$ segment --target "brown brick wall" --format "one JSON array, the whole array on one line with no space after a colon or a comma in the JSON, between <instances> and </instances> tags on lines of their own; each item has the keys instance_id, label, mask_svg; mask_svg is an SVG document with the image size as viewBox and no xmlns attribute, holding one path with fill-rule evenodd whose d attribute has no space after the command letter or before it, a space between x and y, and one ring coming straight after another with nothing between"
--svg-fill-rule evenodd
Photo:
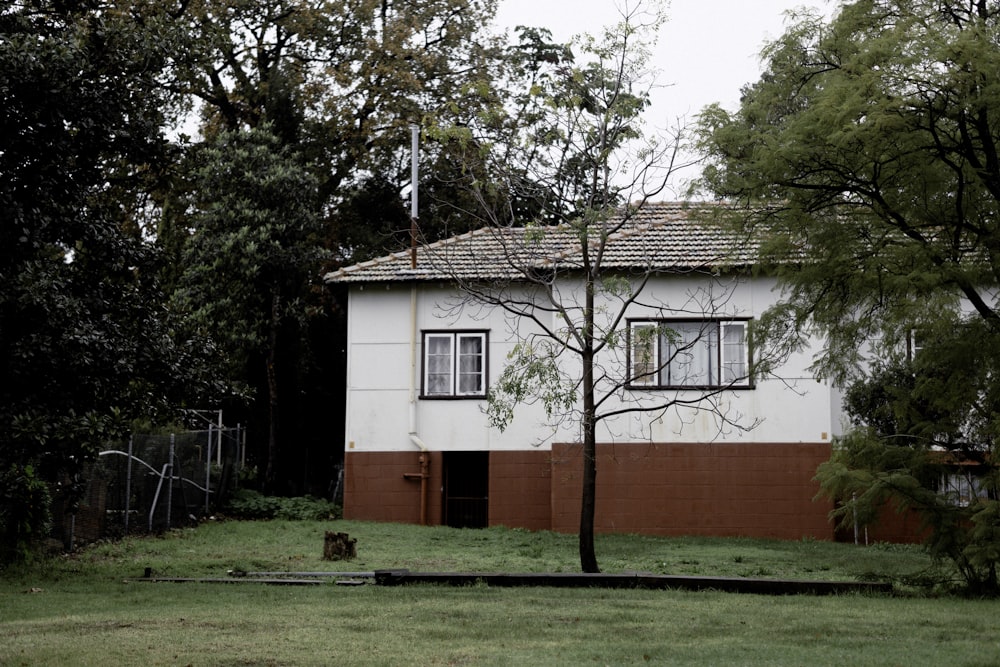
<instances>
[{"instance_id":1,"label":"brown brick wall","mask_svg":"<svg viewBox=\"0 0 1000 667\"><path fill-rule=\"evenodd\" d=\"M489 497L489 524L523 528L531 530L548 530L551 526L551 455L549 451L530 450L526 451L493 451L490 456Z\"/></svg>"},{"instance_id":2,"label":"brown brick wall","mask_svg":"<svg viewBox=\"0 0 1000 667\"><path fill-rule=\"evenodd\" d=\"M344 518L353 520L386 521L409 523L420 523L420 496L421 484L419 479L408 479L403 475L420 473L419 451L405 452L355 452L347 451L345 459ZM428 452L430 477L427 486L427 512L429 525L441 524L441 503L442 469L440 452Z\"/></svg>"},{"instance_id":3,"label":"brown brick wall","mask_svg":"<svg viewBox=\"0 0 1000 667\"><path fill-rule=\"evenodd\" d=\"M830 444L621 444L598 446L597 506L595 529L599 532L614 532L677 535L747 536L792 539L807 537L833 539L833 528L827 518L831 503L812 500L819 490L812 478L818 465L830 457ZM552 530L575 533L579 522L581 451L579 445L558 445L553 446L552 507Z\"/></svg>"},{"instance_id":4,"label":"brown brick wall","mask_svg":"<svg viewBox=\"0 0 1000 667\"><path fill-rule=\"evenodd\" d=\"M703 535L833 539L834 531L826 516L833 505L824 500L814 501L819 486L812 480L817 466L830 457L830 444L639 444L599 445L598 455L597 531L674 535ZM489 525L576 532L579 521L581 457L579 445L556 444L552 450L496 451L490 453L489 494ZM344 517L351 519L418 523L420 482L403 478L405 473L419 473L419 452L346 452ZM441 524L442 453L432 452L428 488L428 523Z\"/></svg>"}]
</instances>

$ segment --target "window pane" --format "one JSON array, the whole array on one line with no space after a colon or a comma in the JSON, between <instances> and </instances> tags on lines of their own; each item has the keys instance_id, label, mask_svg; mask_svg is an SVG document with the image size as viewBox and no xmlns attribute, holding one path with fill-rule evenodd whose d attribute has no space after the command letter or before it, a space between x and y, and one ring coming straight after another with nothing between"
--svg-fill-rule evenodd
<instances>
[{"instance_id":1,"label":"window pane","mask_svg":"<svg viewBox=\"0 0 1000 667\"><path fill-rule=\"evenodd\" d=\"M452 336L433 335L425 338L427 348L425 361L426 365L426 391L428 395L447 395L453 393L452 380Z\"/></svg>"},{"instance_id":2,"label":"window pane","mask_svg":"<svg viewBox=\"0 0 1000 667\"><path fill-rule=\"evenodd\" d=\"M450 335L435 335L427 337L428 351L430 355L450 355L452 341Z\"/></svg>"},{"instance_id":3,"label":"window pane","mask_svg":"<svg viewBox=\"0 0 1000 667\"><path fill-rule=\"evenodd\" d=\"M665 324L666 330L663 335L663 343L668 353L667 376L665 384L676 386L712 386L718 376L717 370L717 322L670 322Z\"/></svg>"},{"instance_id":4,"label":"window pane","mask_svg":"<svg viewBox=\"0 0 1000 667\"><path fill-rule=\"evenodd\" d=\"M630 379L632 384L643 385L653 385L658 384L657 371L659 363L657 355L656 326L651 324L633 325L631 332L631 360L632 370Z\"/></svg>"},{"instance_id":5,"label":"window pane","mask_svg":"<svg viewBox=\"0 0 1000 667\"><path fill-rule=\"evenodd\" d=\"M723 334L722 360L723 368L723 383L732 383L747 384L749 380L748 375L748 365L746 339L746 324L741 322L730 322L722 324Z\"/></svg>"},{"instance_id":6,"label":"window pane","mask_svg":"<svg viewBox=\"0 0 1000 667\"><path fill-rule=\"evenodd\" d=\"M484 338L481 334L474 335L459 335L459 384L458 393L463 394L479 394L483 392L484 378Z\"/></svg>"}]
</instances>

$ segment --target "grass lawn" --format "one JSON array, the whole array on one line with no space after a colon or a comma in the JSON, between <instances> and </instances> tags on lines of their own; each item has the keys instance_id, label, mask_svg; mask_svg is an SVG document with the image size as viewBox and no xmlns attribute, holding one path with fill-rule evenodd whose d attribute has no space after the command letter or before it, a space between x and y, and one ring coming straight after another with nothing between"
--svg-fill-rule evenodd
<instances>
[{"instance_id":1,"label":"grass lawn","mask_svg":"<svg viewBox=\"0 0 1000 667\"><path fill-rule=\"evenodd\" d=\"M250 584L156 584L125 581L141 576L147 566L160 576L217 577L232 569L267 571L368 570L399 567L422 571L577 571L575 536L502 529L470 530L347 522L221 522L153 537L95 546L75 554L0 573L0 665L492 665L496 664L901 665L1000 665L1000 602L935 595L911 585L934 567L918 549L909 547L865 547L817 542L599 536L596 549L604 571L850 580L891 579L902 593L893 596L773 597L705 592L418 586L396 588L357 586L270 587ZM333 563L321 560L323 530L340 530L358 538L358 560Z\"/></svg>"}]
</instances>

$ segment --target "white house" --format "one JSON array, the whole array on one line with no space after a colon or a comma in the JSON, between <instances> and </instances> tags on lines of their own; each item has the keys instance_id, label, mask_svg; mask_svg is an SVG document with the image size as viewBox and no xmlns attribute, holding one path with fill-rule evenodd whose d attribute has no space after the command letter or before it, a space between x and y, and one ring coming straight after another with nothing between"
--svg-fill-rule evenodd
<instances>
[{"instance_id":1,"label":"white house","mask_svg":"<svg viewBox=\"0 0 1000 667\"><path fill-rule=\"evenodd\" d=\"M619 333L597 359L604 414L622 413L600 422L596 530L656 534L689 534L832 539L831 502L815 499L820 488L813 479L817 466L828 459L842 420L838 390L811 375L809 350L785 359L770 375L759 374L757 361L767 351L753 348L752 325L777 299L775 278L751 272L757 248L750 242L712 222L713 205L647 204L609 239L602 262L605 278L595 304L600 324ZM497 525L574 532L579 525L581 457L577 422L552 422L538 402L519 405L505 431L492 427L486 413L487 394L500 376L515 345L546 329L557 332L566 327L565 317L544 307L550 294L564 304L580 294L580 241L564 228L485 229L329 273L327 281L348 285L348 356L344 512L346 518L471 526ZM531 310L534 320L468 297L469 289L484 289ZM579 359L564 354L560 361L571 376ZM667 410L627 411L677 401ZM543 285L523 279L543 277Z\"/></svg>"}]
</instances>

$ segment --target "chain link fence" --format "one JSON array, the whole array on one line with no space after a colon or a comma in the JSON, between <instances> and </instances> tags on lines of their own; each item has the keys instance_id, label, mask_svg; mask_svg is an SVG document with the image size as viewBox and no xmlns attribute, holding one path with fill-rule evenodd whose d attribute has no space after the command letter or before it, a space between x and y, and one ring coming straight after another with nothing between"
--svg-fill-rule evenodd
<instances>
[{"instance_id":1,"label":"chain link fence","mask_svg":"<svg viewBox=\"0 0 1000 667\"><path fill-rule=\"evenodd\" d=\"M54 502L53 538L60 540L70 550L76 545L106 538L119 538L128 534L153 533L197 522L225 505L231 493L237 488L240 472L245 462L245 428L211 428L207 430L161 435L133 435L127 442L108 447L85 470L78 486L83 492L75 511L65 500Z\"/></svg>"}]
</instances>

